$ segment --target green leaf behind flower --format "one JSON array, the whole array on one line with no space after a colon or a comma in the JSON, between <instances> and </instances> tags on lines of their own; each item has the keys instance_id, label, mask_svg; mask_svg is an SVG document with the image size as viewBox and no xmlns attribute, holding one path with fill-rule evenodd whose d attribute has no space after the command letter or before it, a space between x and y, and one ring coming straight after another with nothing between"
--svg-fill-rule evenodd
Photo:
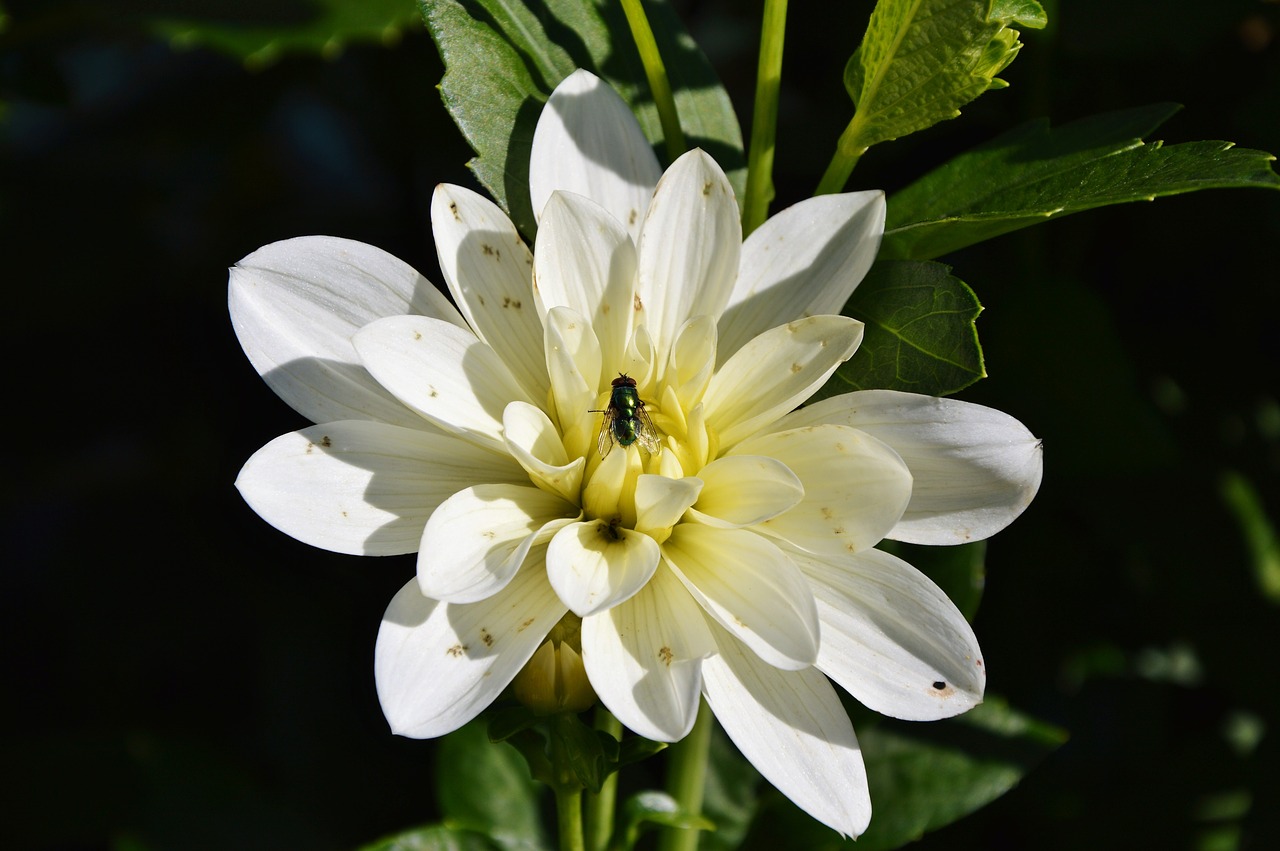
<instances>
[{"instance_id":1,"label":"green leaf behind flower","mask_svg":"<svg viewBox=\"0 0 1280 851\"><path fill-rule=\"evenodd\" d=\"M866 323L864 339L855 355L836 372L814 399L862 389L891 389L934 395L955 393L986 375L974 322L982 308L973 292L963 281L950 275L950 268L939 263L907 261L877 261L841 312Z\"/></svg>"},{"instance_id":2,"label":"green leaf behind flower","mask_svg":"<svg viewBox=\"0 0 1280 851\"><path fill-rule=\"evenodd\" d=\"M491 742L486 732L486 721L474 721L442 739L437 765L436 787L446 821L452 827L488 837L493 847L511 851L534 851L550 847L543 832L539 810L539 794L542 788L532 780L524 760L515 748L503 742Z\"/></svg>"},{"instance_id":3,"label":"green leaf behind flower","mask_svg":"<svg viewBox=\"0 0 1280 851\"><path fill-rule=\"evenodd\" d=\"M663 133L641 63L619 4L585 0L548 0L532 6L495 0L420 0L422 11L447 69L440 87L446 107L477 154L469 165L480 181L528 238L537 230L528 195L529 156L538 113L556 85L577 68L586 68L609 82L633 109L647 138L662 156ZM646 9L673 88L680 120L689 145L702 147L722 165L740 195L745 177L741 132L731 102L705 56L692 42L668 4L649 4Z\"/></svg>"},{"instance_id":4,"label":"green leaf behind flower","mask_svg":"<svg viewBox=\"0 0 1280 851\"><path fill-rule=\"evenodd\" d=\"M1280 188L1280 178L1272 169L1273 156L1262 151L1234 148L1230 142L1204 141L1165 146L1160 142L1144 143L1141 138L1154 130L1180 108L1173 104L1158 104L1094 116L1051 129L1045 119L1027 123L955 158L889 198L885 238L880 257L925 260L1033 224L1088 209L1211 188L1242 187Z\"/></svg>"},{"instance_id":5,"label":"green leaf behind flower","mask_svg":"<svg viewBox=\"0 0 1280 851\"><path fill-rule=\"evenodd\" d=\"M1041 29L1047 22L1044 11L1035 0L880 0L871 16L863 42L846 64L844 84L856 107L854 118L841 140L841 150L850 155L878 143L902 137L959 115L960 108L987 90L1007 85L996 76L1012 61L1020 49L1019 32L1012 25Z\"/></svg>"},{"instance_id":6,"label":"green leaf behind flower","mask_svg":"<svg viewBox=\"0 0 1280 851\"><path fill-rule=\"evenodd\" d=\"M413 0L286 0L282 2L264 3L251 0L221 2L174 4L172 12L158 10L148 4L147 17L152 29L179 45L208 47L238 57L251 66L265 66L285 52L305 52L335 57L349 42L395 42L406 28L418 26ZM125 4L115 11L127 14L132 4Z\"/></svg>"},{"instance_id":7,"label":"green leaf behind flower","mask_svg":"<svg viewBox=\"0 0 1280 851\"><path fill-rule=\"evenodd\" d=\"M1062 730L1011 709L1004 701L989 695L983 704L954 719L926 724L888 720L858 729L873 805L870 828L856 840L843 840L830 829L810 819L779 794L767 798L744 845L745 851L762 851L781 847L823 851L882 851L897 848L970 813L1003 795L1067 738Z\"/></svg>"}]
</instances>

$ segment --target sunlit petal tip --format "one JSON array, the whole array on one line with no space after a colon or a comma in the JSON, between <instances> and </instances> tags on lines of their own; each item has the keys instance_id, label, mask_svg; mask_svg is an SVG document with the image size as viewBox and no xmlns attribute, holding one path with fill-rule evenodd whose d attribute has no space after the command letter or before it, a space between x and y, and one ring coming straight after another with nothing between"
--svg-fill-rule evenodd
<instances>
[{"instance_id":1,"label":"sunlit petal tip","mask_svg":"<svg viewBox=\"0 0 1280 851\"><path fill-rule=\"evenodd\" d=\"M379 318L414 313L462 325L460 315L431 283L406 263L379 249L356 241L322 236L308 236L272 243L248 255L229 271L228 301L233 327L246 355L270 387L301 414L314 422L360 419L389 422L412 427L421 423L367 373L352 348L351 337L359 328Z\"/></svg>"},{"instance_id":2,"label":"sunlit petal tip","mask_svg":"<svg viewBox=\"0 0 1280 851\"><path fill-rule=\"evenodd\" d=\"M651 578L659 563L660 551L656 542L649 536L600 520L570 524L557 532L549 544L546 557L548 580L568 608L582 618L626 600L639 591Z\"/></svg>"},{"instance_id":3,"label":"sunlit petal tip","mask_svg":"<svg viewBox=\"0 0 1280 851\"><path fill-rule=\"evenodd\" d=\"M739 749L770 783L815 819L848 837L864 833L871 819L871 802L861 750L848 716L829 681L813 667L790 672L771 667L719 629L715 632L719 653L703 663L704 693L717 719Z\"/></svg>"},{"instance_id":4,"label":"sunlit petal tip","mask_svg":"<svg viewBox=\"0 0 1280 851\"><path fill-rule=\"evenodd\" d=\"M817 667L870 709L889 716L915 721L935 720L959 714L982 702L987 675L975 633L957 608L930 579L903 560L877 549L838 559L792 551L791 556L808 579L815 594L822 625L822 643Z\"/></svg>"},{"instance_id":5,"label":"sunlit petal tip","mask_svg":"<svg viewBox=\"0 0 1280 851\"><path fill-rule=\"evenodd\" d=\"M276 438L253 455L242 469L235 484L248 504L269 523L300 541L332 551L370 556L416 552L426 520L441 502L479 478L497 482L518 482L524 474L511 460L480 449L454 437L368 421L346 421L315 426Z\"/></svg>"},{"instance_id":6,"label":"sunlit petal tip","mask_svg":"<svg viewBox=\"0 0 1280 851\"><path fill-rule=\"evenodd\" d=\"M530 194L535 216L540 216L548 199L555 190L566 190L587 196L601 205L636 237L654 187L662 173L657 158L626 103L607 84L586 70L576 70L559 83L543 109L535 129L530 158Z\"/></svg>"},{"instance_id":7,"label":"sunlit petal tip","mask_svg":"<svg viewBox=\"0 0 1280 851\"><path fill-rule=\"evenodd\" d=\"M719 360L723 362L752 338L774 326L804 316L839 313L876 258L884 228L886 207L883 193L877 190L814 197L800 202L773 215L744 241L739 271L728 306L720 320L721 339Z\"/></svg>"},{"instance_id":8,"label":"sunlit petal tip","mask_svg":"<svg viewBox=\"0 0 1280 851\"><path fill-rule=\"evenodd\" d=\"M584 618L582 628L583 659L592 682L602 702L624 725L641 736L657 741L676 741L687 735L695 720L700 697L702 660L715 652L715 643L699 608L671 572L661 567L638 594L615 607Z\"/></svg>"},{"instance_id":9,"label":"sunlit petal tip","mask_svg":"<svg viewBox=\"0 0 1280 851\"><path fill-rule=\"evenodd\" d=\"M375 683L384 714L394 733L413 738L432 738L451 732L481 713L507 686L566 611L539 570L523 570L505 589L484 601L466 605L444 603L424 596L412 580L395 595L383 618L375 649Z\"/></svg>"},{"instance_id":10,"label":"sunlit petal tip","mask_svg":"<svg viewBox=\"0 0 1280 851\"><path fill-rule=\"evenodd\" d=\"M556 530L578 519L581 511L560 497L531 486L485 484L468 488L453 495L433 512L424 529L418 559L418 582L421 593L433 598L458 603L469 603L487 598L503 588L518 571L533 547L550 539Z\"/></svg>"},{"instance_id":11,"label":"sunlit petal tip","mask_svg":"<svg viewBox=\"0 0 1280 851\"><path fill-rule=\"evenodd\" d=\"M828 422L852 426L892 446L911 470L914 480L911 499L901 520L886 537L917 544L950 545L988 538L1016 519L1032 501L1040 486L1043 470L1043 444L1018 420L997 410L967 402L885 390L871 390L832 397L788 415L777 428Z\"/></svg>"}]
</instances>

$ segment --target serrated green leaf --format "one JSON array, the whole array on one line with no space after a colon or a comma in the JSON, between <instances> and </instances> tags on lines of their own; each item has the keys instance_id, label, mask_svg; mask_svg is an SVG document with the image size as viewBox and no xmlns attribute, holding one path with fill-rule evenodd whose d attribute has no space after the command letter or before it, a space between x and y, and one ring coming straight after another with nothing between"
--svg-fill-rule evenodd
<instances>
[{"instance_id":1,"label":"serrated green leaf","mask_svg":"<svg viewBox=\"0 0 1280 851\"><path fill-rule=\"evenodd\" d=\"M809 818L782 797L771 797L753 824L743 851L783 847L822 851L882 851L897 848L970 813L1003 795L1067 738L1063 731L1009 708L1005 702L989 695L985 703L958 718L925 724L883 719L879 724L858 730L874 809L869 829L856 840L843 840L833 831Z\"/></svg>"},{"instance_id":2,"label":"serrated green leaf","mask_svg":"<svg viewBox=\"0 0 1280 851\"><path fill-rule=\"evenodd\" d=\"M982 309L975 295L964 282L950 275L948 266L930 262L878 260L841 312L866 323L863 342L853 357L838 370L814 399L862 389L892 389L938 396L953 393L986 376L974 321Z\"/></svg>"},{"instance_id":3,"label":"serrated green leaf","mask_svg":"<svg viewBox=\"0 0 1280 851\"><path fill-rule=\"evenodd\" d=\"M437 766L436 787L439 791L439 801L446 820L450 826L483 834L505 851L534 851L548 847L540 819L538 795L541 787L534 783L523 759L516 749L503 742L490 742L484 721L474 721L442 739Z\"/></svg>"},{"instance_id":4,"label":"serrated green leaf","mask_svg":"<svg viewBox=\"0 0 1280 851\"><path fill-rule=\"evenodd\" d=\"M889 198L886 229L881 258L927 259L1033 224L1087 209L1211 188L1246 187L1280 188L1280 177L1271 169L1272 155L1259 151L1234 148L1231 143L1216 141L1191 142L1164 147L1161 142L1145 143L1141 140L1180 108L1173 104L1159 104L1094 116L1051 129L1045 120L1032 121L955 158Z\"/></svg>"},{"instance_id":5,"label":"serrated green leaf","mask_svg":"<svg viewBox=\"0 0 1280 851\"><path fill-rule=\"evenodd\" d=\"M886 540L876 546L903 559L921 571L943 590L968 621L972 621L981 599L985 584L985 565L986 541L979 541L953 546L924 546Z\"/></svg>"},{"instance_id":6,"label":"serrated green leaf","mask_svg":"<svg viewBox=\"0 0 1280 851\"><path fill-rule=\"evenodd\" d=\"M168 14L150 21L152 30L181 46L204 46L232 55L253 66L264 66L285 52L306 52L336 57L347 44L361 42L395 42L407 27L419 26L413 0L290 0L281 4L243 1L239 2L184 4L179 15Z\"/></svg>"},{"instance_id":7,"label":"serrated green leaf","mask_svg":"<svg viewBox=\"0 0 1280 851\"><path fill-rule=\"evenodd\" d=\"M577 68L586 68L609 82L631 107L650 142L664 155L662 127L620 5L592 0L547 0L534 10L502 0L421 0L421 8L447 68L440 88L446 107L477 155L469 164L476 176L527 237L534 235L535 223L528 195L529 155L537 117L555 85ZM673 88L680 120L689 145L701 147L718 160L740 195L745 177L741 132L729 98L706 58L692 42L667 4L652 4L646 8Z\"/></svg>"},{"instance_id":8,"label":"serrated green leaf","mask_svg":"<svg viewBox=\"0 0 1280 851\"><path fill-rule=\"evenodd\" d=\"M864 39L845 67L845 86L856 107L855 117L841 140L841 149L850 156L875 144L905 136L959 115L960 108L988 89L1004 86L996 77L1020 51L1019 32L1009 27L1013 24L1034 28L1046 25L1044 10L1034 0L880 0L871 16Z\"/></svg>"},{"instance_id":9,"label":"serrated green leaf","mask_svg":"<svg viewBox=\"0 0 1280 851\"><path fill-rule=\"evenodd\" d=\"M501 847L488 839L484 835L463 829L457 829L439 825L434 825L415 829L381 839L360 847L359 851L501 851Z\"/></svg>"}]
</instances>

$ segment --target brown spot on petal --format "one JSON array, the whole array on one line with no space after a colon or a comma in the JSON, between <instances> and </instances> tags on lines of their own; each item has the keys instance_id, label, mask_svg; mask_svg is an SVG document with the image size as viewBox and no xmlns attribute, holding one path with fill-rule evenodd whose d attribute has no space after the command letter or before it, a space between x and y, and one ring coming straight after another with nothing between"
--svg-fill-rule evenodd
<instances>
[{"instance_id":1,"label":"brown spot on petal","mask_svg":"<svg viewBox=\"0 0 1280 851\"><path fill-rule=\"evenodd\" d=\"M522 301L508 297L504 297L502 306L505 308L509 308L520 309L522 306Z\"/></svg>"},{"instance_id":2,"label":"brown spot on petal","mask_svg":"<svg viewBox=\"0 0 1280 851\"><path fill-rule=\"evenodd\" d=\"M311 442L307 442L304 452L306 454L311 454L311 453L315 445Z\"/></svg>"},{"instance_id":3,"label":"brown spot on petal","mask_svg":"<svg viewBox=\"0 0 1280 851\"><path fill-rule=\"evenodd\" d=\"M792 373L795 374L801 372L803 369L803 365L798 363L793 363L790 368Z\"/></svg>"},{"instance_id":4,"label":"brown spot on petal","mask_svg":"<svg viewBox=\"0 0 1280 851\"><path fill-rule=\"evenodd\" d=\"M834 512L828 507L821 507L820 511L823 518L829 520L834 517Z\"/></svg>"},{"instance_id":5,"label":"brown spot on petal","mask_svg":"<svg viewBox=\"0 0 1280 851\"><path fill-rule=\"evenodd\" d=\"M482 641L486 647L492 647L495 639L485 628L481 628L480 635Z\"/></svg>"},{"instance_id":6,"label":"brown spot on petal","mask_svg":"<svg viewBox=\"0 0 1280 851\"><path fill-rule=\"evenodd\" d=\"M669 646L664 646L659 650L658 655L663 664L669 667L674 658L674 654Z\"/></svg>"},{"instance_id":7,"label":"brown spot on petal","mask_svg":"<svg viewBox=\"0 0 1280 851\"><path fill-rule=\"evenodd\" d=\"M639 312L643 310L643 303L637 292L633 298L633 308L635 312Z\"/></svg>"},{"instance_id":8,"label":"brown spot on petal","mask_svg":"<svg viewBox=\"0 0 1280 851\"><path fill-rule=\"evenodd\" d=\"M321 438L320 445L325 448L329 448L332 446L332 442L331 438L327 434Z\"/></svg>"},{"instance_id":9,"label":"brown spot on petal","mask_svg":"<svg viewBox=\"0 0 1280 851\"><path fill-rule=\"evenodd\" d=\"M701 193L705 196L709 196L714 186L713 181L708 180L704 185Z\"/></svg>"},{"instance_id":10,"label":"brown spot on petal","mask_svg":"<svg viewBox=\"0 0 1280 851\"><path fill-rule=\"evenodd\" d=\"M521 632L530 626L535 622L535 618L528 618L520 624L517 628L517 632Z\"/></svg>"},{"instance_id":11,"label":"brown spot on petal","mask_svg":"<svg viewBox=\"0 0 1280 851\"><path fill-rule=\"evenodd\" d=\"M932 694L938 697L945 698L952 696L956 690L943 681L936 681L931 684L932 688Z\"/></svg>"},{"instance_id":12,"label":"brown spot on petal","mask_svg":"<svg viewBox=\"0 0 1280 851\"><path fill-rule=\"evenodd\" d=\"M456 644L447 649L446 653L454 658L458 658L464 655L467 649L466 645Z\"/></svg>"},{"instance_id":13,"label":"brown spot on petal","mask_svg":"<svg viewBox=\"0 0 1280 851\"><path fill-rule=\"evenodd\" d=\"M491 246L487 244L482 244L481 248L483 253L488 256L496 256L496 250Z\"/></svg>"},{"instance_id":14,"label":"brown spot on petal","mask_svg":"<svg viewBox=\"0 0 1280 851\"><path fill-rule=\"evenodd\" d=\"M414 339L415 341L419 341L423 338L421 332L415 330L414 333Z\"/></svg>"},{"instance_id":15,"label":"brown spot on petal","mask_svg":"<svg viewBox=\"0 0 1280 851\"><path fill-rule=\"evenodd\" d=\"M456 202L450 202L449 208L455 220L462 221L459 213L458 206Z\"/></svg>"}]
</instances>

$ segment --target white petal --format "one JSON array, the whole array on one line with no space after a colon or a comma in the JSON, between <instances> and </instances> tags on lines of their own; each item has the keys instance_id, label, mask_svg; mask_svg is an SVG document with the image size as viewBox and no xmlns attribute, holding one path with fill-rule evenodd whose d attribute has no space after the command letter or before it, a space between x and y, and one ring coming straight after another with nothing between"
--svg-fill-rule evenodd
<instances>
[{"instance_id":1,"label":"white petal","mask_svg":"<svg viewBox=\"0 0 1280 851\"><path fill-rule=\"evenodd\" d=\"M796 506L804 497L804 488L797 476L783 463L773 458L755 455L736 455L718 459L703 467L697 475L705 484L694 507L694 515L704 522L717 525L738 527L762 523Z\"/></svg>"},{"instance_id":2,"label":"white petal","mask_svg":"<svg viewBox=\"0 0 1280 851\"><path fill-rule=\"evenodd\" d=\"M765 664L723 632L716 631L719 653L703 662L704 691L712 711L738 749L769 782L812 817L847 836L856 836L866 830L871 814L871 805L863 759L853 728L831 684L814 667L798 671L782 671Z\"/></svg>"},{"instance_id":3,"label":"white petal","mask_svg":"<svg viewBox=\"0 0 1280 851\"><path fill-rule=\"evenodd\" d=\"M680 519L688 508L698 500L703 484L702 480L695 477L673 478L661 475L641 474L637 479L635 487L635 499L637 518L636 529L647 532L655 532L674 526Z\"/></svg>"},{"instance_id":4,"label":"white petal","mask_svg":"<svg viewBox=\"0 0 1280 851\"><path fill-rule=\"evenodd\" d=\"M579 499L586 458L579 455L571 461L556 429L542 410L523 402L512 402L504 411L504 438L510 453L537 486L572 503Z\"/></svg>"},{"instance_id":5,"label":"white petal","mask_svg":"<svg viewBox=\"0 0 1280 851\"><path fill-rule=\"evenodd\" d=\"M792 551L791 555L812 584L822 625L822 640L817 666L867 707L885 715L910 720L935 720L965 712L982 701L986 676L978 640L958 609L930 579L903 560L876 549L843 560L826 559Z\"/></svg>"},{"instance_id":6,"label":"white petal","mask_svg":"<svg viewBox=\"0 0 1280 851\"><path fill-rule=\"evenodd\" d=\"M492 347L529 395L536 399L543 399L549 386L543 359L543 333L532 291L533 257L507 216L492 202L477 193L459 186L442 184L437 187L432 200L432 225L441 269L453 297L477 336Z\"/></svg>"},{"instance_id":7,"label":"white petal","mask_svg":"<svg viewBox=\"0 0 1280 851\"><path fill-rule=\"evenodd\" d=\"M741 239L739 212L730 184L718 164L700 149L683 154L664 174L653 196L638 243L639 274L638 295L645 312L645 320L656 346L659 364L664 366L677 331L687 319L705 314L718 319L726 304L737 273Z\"/></svg>"},{"instance_id":8,"label":"white petal","mask_svg":"<svg viewBox=\"0 0 1280 851\"><path fill-rule=\"evenodd\" d=\"M657 543L647 535L599 520L571 524L557 532L548 547L547 556L548 579L563 602L577 615L585 617L630 598L649 581L659 563L660 551Z\"/></svg>"},{"instance_id":9,"label":"white petal","mask_svg":"<svg viewBox=\"0 0 1280 851\"><path fill-rule=\"evenodd\" d=\"M625 348L631 334L632 318L635 313L636 255L634 244L622 226L601 207L587 198L566 192L555 192L546 206L539 229L535 255L535 282L539 308L544 314L554 307L567 307L588 320L602 344L607 374L621 370Z\"/></svg>"},{"instance_id":10,"label":"white petal","mask_svg":"<svg viewBox=\"0 0 1280 851\"><path fill-rule=\"evenodd\" d=\"M552 494L531 486L497 484L475 486L454 494L432 514L423 531L418 559L418 580L421 592L431 598L460 603L468 603L487 598L505 586L521 566L533 546L548 541L556 531L579 518L582 514L577 507Z\"/></svg>"},{"instance_id":11,"label":"white petal","mask_svg":"<svg viewBox=\"0 0 1280 851\"><path fill-rule=\"evenodd\" d=\"M704 398L708 421L718 433L722 447L728 447L772 422L804 401L827 380L839 365L852 356L862 339L863 323L846 317L823 315L797 320L762 333L737 351L713 377Z\"/></svg>"},{"instance_id":12,"label":"white petal","mask_svg":"<svg viewBox=\"0 0 1280 851\"><path fill-rule=\"evenodd\" d=\"M628 106L608 85L590 73L579 69L559 83L540 115L532 142L529 185L534 214L540 215L554 190L567 190L593 199L628 229L633 239L638 236L640 224L661 171L656 157Z\"/></svg>"},{"instance_id":13,"label":"white petal","mask_svg":"<svg viewBox=\"0 0 1280 851\"><path fill-rule=\"evenodd\" d=\"M663 545L663 556L692 595L711 616L770 665L791 670L810 666L817 657L819 628L813 595L799 570L782 551L761 536L745 530L719 529L683 522Z\"/></svg>"},{"instance_id":14,"label":"white petal","mask_svg":"<svg viewBox=\"0 0 1280 851\"><path fill-rule=\"evenodd\" d=\"M912 478L905 464L889 446L859 431L844 426L822 425L753 437L733 449L734 454L764 455L778 459L796 475L804 486L804 498L796 507L756 527L808 551L836 555L862 551L873 547L895 526L911 496Z\"/></svg>"},{"instance_id":15,"label":"white petal","mask_svg":"<svg viewBox=\"0 0 1280 851\"><path fill-rule=\"evenodd\" d=\"M467 604L442 603L423 596L415 580L407 583L393 599L383 618L375 650L375 679L382 710L395 734L416 738L433 738L457 729L485 709L511 681L566 610L547 583L540 563L528 565L503 591L482 602Z\"/></svg>"},{"instance_id":16,"label":"white petal","mask_svg":"<svg viewBox=\"0 0 1280 851\"><path fill-rule=\"evenodd\" d=\"M658 741L676 741L688 734L696 717L701 686L700 661L715 651L715 645L699 607L676 578L666 568L660 568L649 583L632 598L608 610L584 618L582 625L583 658L591 683L605 706L628 728L643 737Z\"/></svg>"},{"instance_id":17,"label":"white petal","mask_svg":"<svg viewBox=\"0 0 1280 851\"><path fill-rule=\"evenodd\" d=\"M493 350L465 329L426 317L403 316L374 321L354 337L355 348L372 375L408 406L441 427L498 452L506 453L501 435L503 410L512 400L532 403Z\"/></svg>"},{"instance_id":18,"label":"white petal","mask_svg":"<svg viewBox=\"0 0 1280 851\"><path fill-rule=\"evenodd\" d=\"M363 243L330 237L309 236L272 243L248 255L230 270L228 302L234 330L251 363L283 400L308 419L318 423L352 419L368 419L421 428L423 424L370 377L353 350L350 339L357 330L375 319L404 314L421 314L463 325L460 315L428 280L394 256Z\"/></svg>"},{"instance_id":19,"label":"white petal","mask_svg":"<svg viewBox=\"0 0 1280 851\"><path fill-rule=\"evenodd\" d=\"M235 484L248 504L269 523L300 541L335 552L370 555L389 555L416 551L427 519L437 506L455 492L479 482L518 482L526 477L513 460L480 449L453 437L365 421L346 421L315 426L276 438L253 455L242 469Z\"/></svg>"},{"instance_id":20,"label":"white petal","mask_svg":"<svg viewBox=\"0 0 1280 851\"><path fill-rule=\"evenodd\" d=\"M1017 420L999 411L972 403L885 390L870 390L833 397L792 413L776 426L780 428L826 422L845 424L869 433L893 447L908 465L914 478L911 500L901 521L886 537L918 544L945 545L983 539L997 533L1021 514L1038 491L1042 474L1042 443Z\"/></svg>"},{"instance_id":21,"label":"white petal","mask_svg":"<svg viewBox=\"0 0 1280 851\"><path fill-rule=\"evenodd\" d=\"M781 323L805 316L840 313L852 293L868 271L877 254L884 228L886 208L883 191L861 192L820 196L804 200L772 216L746 239L743 246L738 277L730 301L719 323L721 362L754 337Z\"/></svg>"},{"instance_id":22,"label":"white petal","mask_svg":"<svg viewBox=\"0 0 1280 851\"><path fill-rule=\"evenodd\" d=\"M714 372L716 364L716 326L711 316L703 314L689 319L679 330L671 350L665 377L667 383L677 388L678 411L682 412L691 409L700 402Z\"/></svg>"},{"instance_id":23,"label":"white petal","mask_svg":"<svg viewBox=\"0 0 1280 851\"><path fill-rule=\"evenodd\" d=\"M598 436L595 426L596 418L589 413L594 409L602 409L598 402L601 379L602 355L599 343L591 325L577 311L564 307L554 307L545 316L545 359L551 379L552 399L569 455L583 456Z\"/></svg>"}]
</instances>

